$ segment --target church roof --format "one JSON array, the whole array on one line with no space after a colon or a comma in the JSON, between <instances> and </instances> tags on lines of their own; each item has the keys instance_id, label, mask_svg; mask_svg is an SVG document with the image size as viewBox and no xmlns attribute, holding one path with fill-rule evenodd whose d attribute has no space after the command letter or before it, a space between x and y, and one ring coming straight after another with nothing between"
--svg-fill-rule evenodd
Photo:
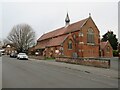
<instances>
[{"instance_id":1,"label":"church roof","mask_svg":"<svg viewBox=\"0 0 120 90\"><path fill-rule=\"evenodd\" d=\"M53 31L47 33L42 35L37 41L40 41L51 38L62 35L72 32L79 30L80 30L80 29L85 23L89 18L84 19L82 20L69 25L66 27L62 27Z\"/></svg>"},{"instance_id":2,"label":"church roof","mask_svg":"<svg viewBox=\"0 0 120 90\"><path fill-rule=\"evenodd\" d=\"M57 46L61 45L68 36L69 35L61 35L63 36L56 37L48 40L44 40L39 43L35 48L36 49L42 48L40 49L44 48L43 49L46 47Z\"/></svg>"},{"instance_id":3,"label":"church roof","mask_svg":"<svg viewBox=\"0 0 120 90\"><path fill-rule=\"evenodd\" d=\"M54 38L52 38L49 42L48 46L47 44L48 47L61 45L68 36L69 35L64 35Z\"/></svg>"}]
</instances>

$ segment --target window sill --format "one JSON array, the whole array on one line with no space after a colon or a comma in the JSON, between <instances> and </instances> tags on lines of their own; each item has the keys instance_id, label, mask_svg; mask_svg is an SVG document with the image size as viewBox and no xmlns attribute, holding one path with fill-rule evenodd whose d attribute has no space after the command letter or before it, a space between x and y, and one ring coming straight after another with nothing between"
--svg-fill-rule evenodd
<instances>
[{"instance_id":1,"label":"window sill","mask_svg":"<svg viewBox=\"0 0 120 90\"><path fill-rule=\"evenodd\" d=\"M73 49L69 49L67 50L71 50Z\"/></svg>"},{"instance_id":2,"label":"window sill","mask_svg":"<svg viewBox=\"0 0 120 90\"><path fill-rule=\"evenodd\" d=\"M87 43L87 45L95 45L95 43Z\"/></svg>"}]
</instances>

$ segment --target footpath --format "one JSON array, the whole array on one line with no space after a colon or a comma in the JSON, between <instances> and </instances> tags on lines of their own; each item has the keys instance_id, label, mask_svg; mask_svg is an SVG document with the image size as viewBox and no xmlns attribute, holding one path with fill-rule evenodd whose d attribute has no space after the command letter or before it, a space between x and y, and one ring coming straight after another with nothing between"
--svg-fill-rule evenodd
<instances>
[{"instance_id":1,"label":"footpath","mask_svg":"<svg viewBox=\"0 0 120 90\"><path fill-rule=\"evenodd\" d=\"M34 60L35 61L44 63L57 66L66 68L80 71L93 74L97 75L101 75L107 77L113 78L116 79L120 78L119 76L118 78L118 71L116 70L111 69L101 68L89 66L80 65L65 63L61 62L57 62L54 60L39 60L30 58L29 60Z\"/></svg>"}]
</instances>

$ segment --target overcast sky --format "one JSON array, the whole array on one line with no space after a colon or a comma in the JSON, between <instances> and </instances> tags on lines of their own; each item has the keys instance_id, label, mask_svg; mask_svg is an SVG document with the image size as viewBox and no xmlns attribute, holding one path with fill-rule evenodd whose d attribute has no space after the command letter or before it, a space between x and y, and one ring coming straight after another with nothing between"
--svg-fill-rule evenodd
<instances>
[{"instance_id":1,"label":"overcast sky","mask_svg":"<svg viewBox=\"0 0 120 90\"><path fill-rule=\"evenodd\" d=\"M34 30L36 33L36 38L38 39L42 34L56 29L61 27L65 26L65 19L67 12L68 12L71 22L69 23L73 23L88 17L90 12L95 23L100 31L100 35L101 35L105 34L108 30L112 30L117 36L118 38L118 2L79 2L40 2L9 2L5 1L7 2L3 2L1 8L2 6L2 37L5 38L6 38L9 33L14 25L20 24L23 23L29 24ZM0 19L1 21L1 17Z\"/></svg>"}]
</instances>

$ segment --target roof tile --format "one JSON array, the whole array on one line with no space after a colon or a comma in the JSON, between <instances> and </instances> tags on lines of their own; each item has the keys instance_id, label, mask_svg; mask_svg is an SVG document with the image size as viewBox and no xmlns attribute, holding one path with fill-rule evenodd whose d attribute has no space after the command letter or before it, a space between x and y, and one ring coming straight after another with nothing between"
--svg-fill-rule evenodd
<instances>
[{"instance_id":1,"label":"roof tile","mask_svg":"<svg viewBox=\"0 0 120 90\"><path fill-rule=\"evenodd\" d=\"M104 49L108 42L107 41L105 42L100 42L100 45L101 49Z\"/></svg>"},{"instance_id":2,"label":"roof tile","mask_svg":"<svg viewBox=\"0 0 120 90\"><path fill-rule=\"evenodd\" d=\"M55 30L42 35L38 40L39 41L40 41L50 38L54 37L65 34L71 32L78 30L80 30L80 29L88 19L87 17L86 19L84 19L75 23L71 24L66 27L63 27Z\"/></svg>"},{"instance_id":3,"label":"roof tile","mask_svg":"<svg viewBox=\"0 0 120 90\"><path fill-rule=\"evenodd\" d=\"M63 36L56 37L48 40L44 40L42 41L37 45L36 45L35 49L43 48L44 49L46 47L57 46L61 44L68 36L69 35L61 35Z\"/></svg>"}]
</instances>

